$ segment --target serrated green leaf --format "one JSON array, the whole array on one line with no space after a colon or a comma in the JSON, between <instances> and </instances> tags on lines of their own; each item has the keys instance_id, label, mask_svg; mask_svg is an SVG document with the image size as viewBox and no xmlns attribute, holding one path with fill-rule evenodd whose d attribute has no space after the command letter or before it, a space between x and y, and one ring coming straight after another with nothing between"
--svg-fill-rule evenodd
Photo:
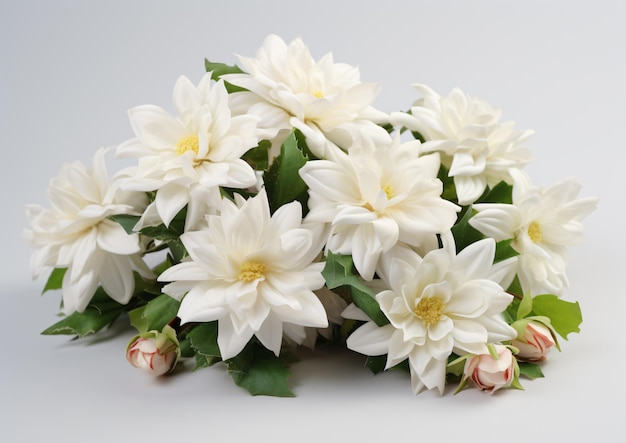
<instances>
[{"instance_id":1,"label":"serrated green leaf","mask_svg":"<svg viewBox=\"0 0 626 443\"><path fill-rule=\"evenodd\" d=\"M187 336L190 342L191 347L196 353L201 355L208 361L219 361L221 356L217 342L218 330L217 320L213 322L201 323L193 327Z\"/></svg>"},{"instance_id":2,"label":"serrated green leaf","mask_svg":"<svg viewBox=\"0 0 626 443\"><path fill-rule=\"evenodd\" d=\"M205 68L206 72L212 72L211 78L214 80L218 80L223 75L227 74L240 73L244 72L236 65L228 65L223 63L217 62L212 62L205 58Z\"/></svg>"},{"instance_id":3,"label":"serrated green leaf","mask_svg":"<svg viewBox=\"0 0 626 443\"><path fill-rule=\"evenodd\" d=\"M532 363L526 362L518 362L520 374L530 379L543 378L544 375L541 369L540 365Z\"/></svg>"},{"instance_id":4,"label":"serrated green leaf","mask_svg":"<svg viewBox=\"0 0 626 443\"><path fill-rule=\"evenodd\" d=\"M296 134L293 130L282 144L280 156L275 159L269 169L264 176L265 185L268 195L271 211L273 212L283 205L298 200L305 209L308 198L307 186L300 176L299 171L302 166L308 161L308 156L305 155Z\"/></svg>"},{"instance_id":5,"label":"serrated green leaf","mask_svg":"<svg viewBox=\"0 0 626 443\"><path fill-rule=\"evenodd\" d=\"M271 143L267 140L263 140L259 142L257 147L251 149L245 153L241 158L248 163L254 170L259 171L264 171L268 169L269 165L269 151L271 147Z\"/></svg>"},{"instance_id":6,"label":"serrated green leaf","mask_svg":"<svg viewBox=\"0 0 626 443\"><path fill-rule=\"evenodd\" d=\"M233 380L237 385L245 389L252 395L262 395L282 397L293 397L294 395L288 384L288 378L290 375L288 368L288 363L260 345L252 341L240 354L235 357L225 361L227 369Z\"/></svg>"},{"instance_id":7,"label":"serrated green leaf","mask_svg":"<svg viewBox=\"0 0 626 443\"><path fill-rule=\"evenodd\" d=\"M75 335L82 337L92 334L111 324L124 312L125 306L116 302L107 295L101 287L100 287L83 313L74 312L43 331L41 335Z\"/></svg>"},{"instance_id":8,"label":"serrated green leaf","mask_svg":"<svg viewBox=\"0 0 626 443\"><path fill-rule=\"evenodd\" d=\"M140 216L137 216L125 214L114 215L108 218L116 222L121 225L128 234L132 234L135 232L133 228L136 225L140 218Z\"/></svg>"},{"instance_id":9,"label":"serrated green leaf","mask_svg":"<svg viewBox=\"0 0 626 443\"><path fill-rule=\"evenodd\" d=\"M532 311L536 315L549 317L551 325L558 334L566 340L569 333L576 332L581 332L579 327L582 322L582 313L578 302L569 302L561 299L555 295L551 294L544 294L533 297Z\"/></svg>"},{"instance_id":10,"label":"serrated green leaf","mask_svg":"<svg viewBox=\"0 0 626 443\"><path fill-rule=\"evenodd\" d=\"M350 287L353 302L362 310L379 326L384 326L390 322L382 312L373 292L363 281L359 276L354 274L352 257L348 255L333 254L329 251L322 274L324 276L328 289L334 289L342 286L346 286Z\"/></svg>"},{"instance_id":11,"label":"serrated green leaf","mask_svg":"<svg viewBox=\"0 0 626 443\"><path fill-rule=\"evenodd\" d=\"M50 290L54 290L61 289L64 276L68 268L56 268L52 270L52 271L42 291L42 294Z\"/></svg>"}]
</instances>

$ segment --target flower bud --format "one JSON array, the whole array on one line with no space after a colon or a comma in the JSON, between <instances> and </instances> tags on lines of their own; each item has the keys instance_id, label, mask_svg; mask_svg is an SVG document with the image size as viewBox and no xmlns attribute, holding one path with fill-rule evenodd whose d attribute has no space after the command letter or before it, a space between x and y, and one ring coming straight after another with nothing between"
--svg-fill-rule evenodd
<instances>
[{"instance_id":1,"label":"flower bud","mask_svg":"<svg viewBox=\"0 0 626 443\"><path fill-rule=\"evenodd\" d=\"M522 334L518 334L518 337L510 343L515 347L519 349L517 356L520 360L531 362L539 362L545 360L551 349L556 345L556 341L552 332L548 327L541 323L533 321L531 321L526 324Z\"/></svg>"},{"instance_id":2,"label":"flower bud","mask_svg":"<svg viewBox=\"0 0 626 443\"><path fill-rule=\"evenodd\" d=\"M126 352L126 357L130 364L149 373L157 376L165 374L171 371L175 366L180 355L179 343L174 330L169 326L165 326L162 332L154 330L135 336L129 343Z\"/></svg>"},{"instance_id":3,"label":"flower bud","mask_svg":"<svg viewBox=\"0 0 626 443\"><path fill-rule=\"evenodd\" d=\"M502 388L508 387L513 380L515 372L515 360L510 349L502 345L492 345L497 357L496 359L489 353L482 354L473 356L466 361L464 372L464 377L470 378L481 390L490 394Z\"/></svg>"}]
</instances>

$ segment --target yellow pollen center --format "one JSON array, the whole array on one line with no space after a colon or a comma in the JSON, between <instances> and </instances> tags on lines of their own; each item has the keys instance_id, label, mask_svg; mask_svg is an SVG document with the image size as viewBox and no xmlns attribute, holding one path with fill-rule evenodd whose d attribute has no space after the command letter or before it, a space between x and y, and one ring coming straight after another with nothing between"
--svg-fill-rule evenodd
<instances>
[{"instance_id":1,"label":"yellow pollen center","mask_svg":"<svg viewBox=\"0 0 626 443\"><path fill-rule=\"evenodd\" d=\"M316 91L312 93L313 96L317 98L321 98L325 96L324 95L323 92L319 91Z\"/></svg>"},{"instance_id":2,"label":"yellow pollen center","mask_svg":"<svg viewBox=\"0 0 626 443\"><path fill-rule=\"evenodd\" d=\"M265 265L261 263L255 262L247 262L242 265L240 273L238 279L247 282L251 282L262 277L267 269Z\"/></svg>"},{"instance_id":3,"label":"yellow pollen center","mask_svg":"<svg viewBox=\"0 0 626 443\"><path fill-rule=\"evenodd\" d=\"M392 188L391 185L388 184L383 187L383 191L384 191L386 195L388 200L390 200L394 197L394 193Z\"/></svg>"},{"instance_id":4,"label":"yellow pollen center","mask_svg":"<svg viewBox=\"0 0 626 443\"><path fill-rule=\"evenodd\" d=\"M443 302L438 298L433 297L431 298L422 298L418 304L414 311L416 316L421 318L427 325L431 325L437 323L441 318L443 314L443 310L444 306Z\"/></svg>"},{"instance_id":5,"label":"yellow pollen center","mask_svg":"<svg viewBox=\"0 0 626 443\"><path fill-rule=\"evenodd\" d=\"M531 240L535 243L542 241L543 237L542 231L540 226L537 222L533 222L529 225L528 230L528 234Z\"/></svg>"},{"instance_id":6,"label":"yellow pollen center","mask_svg":"<svg viewBox=\"0 0 626 443\"><path fill-rule=\"evenodd\" d=\"M179 142L176 147L176 152L179 156L184 154L189 151L193 151L197 156L199 149L199 141L198 136L193 135L182 138Z\"/></svg>"}]
</instances>

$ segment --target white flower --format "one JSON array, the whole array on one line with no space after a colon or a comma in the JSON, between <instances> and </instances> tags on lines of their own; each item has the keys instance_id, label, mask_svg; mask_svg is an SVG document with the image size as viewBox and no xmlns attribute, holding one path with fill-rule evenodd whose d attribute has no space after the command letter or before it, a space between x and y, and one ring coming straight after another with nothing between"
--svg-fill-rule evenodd
<instances>
[{"instance_id":1,"label":"white flower","mask_svg":"<svg viewBox=\"0 0 626 443\"><path fill-rule=\"evenodd\" d=\"M488 186L493 186L501 181L511 182L510 169L520 169L531 160L530 152L522 145L533 131L515 132L513 122L500 123L501 111L479 99L470 97L457 88L453 89L447 97L442 97L425 85L417 84L413 86L422 94L423 98L417 101L411 109L411 114L398 112L390 114L391 124L399 125L420 133L428 143L423 144L423 152L439 151L443 154L442 161L449 170L449 176L453 177L459 204L466 205L476 201Z\"/></svg>"},{"instance_id":2,"label":"white flower","mask_svg":"<svg viewBox=\"0 0 626 443\"><path fill-rule=\"evenodd\" d=\"M407 248L399 248L395 254L383 258L379 272L383 281L389 289L378 293L376 297L382 311L391 323L380 328L372 321L367 322L347 338L348 348L367 355L387 355L386 369L394 366L408 358L413 390L417 395L424 387L428 389L437 388L441 394L444 390L447 359L453 352L460 356L468 353L479 354L485 352L487 343L495 343L515 338L517 334L503 319L501 314L512 300L512 296L504 292L503 287L507 287L514 275L514 258L493 265L496 243L490 238L469 245L456 256L448 248L430 251L423 259Z\"/></svg>"},{"instance_id":3,"label":"white flower","mask_svg":"<svg viewBox=\"0 0 626 443\"><path fill-rule=\"evenodd\" d=\"M137 271L146 278L154 277L141 258L142 249L137 234L128 235L118 223L108 219L111 215L126 214L137 215L145 205L143 193L120 193L115 183L110 183L105 164L105 149L100 149L93 158L92 168L88 169L80 162L63 165L59 175L51 181L47 192L52 208L46 209L37 205L27 205L27 214L32 228L24 232L25 236L36 249L30 261L34 279L46 268L67 268L62 283L63 308L65 313L83 312L100 284L110 297L122 304L128 303L134 291L134 280L133 271Z\"/></svg>"},{"instance_id":4,"label":"white flower","mask_svg":"<svg viewBox=\"0 0 626 443\"><path fill-rule=\"evenodd\" d=\"M236 204L225 200L220 215L209 216L207 229L183 234L181 239L192 260L170 267L158 279L173 282L164 287L163 292L182 300L178 315L182 323L218 321L218 344L223 360L237 356L254 334L267 349L279 355L283 332L299 343L305 338L304 327L326 327L328 322L323 305L313 291L325 285L321 272L324 266L323 262L314 262L323 247L323 225L302 223L301 206L297 201L281 206L271 217L266 193L263 189L256 197L245 200L236 194Z\"/></svg>"},{"instance_id":5,"label":"white flower","mask_svg":"<svg viewBox=\"0 0 626 443\"><path fill-rule=\"evenodd\" d=\"M240 156L258 144L257 118L250 115L232 116L227 92L222 82L211 83L211 74L207 73L196 88L186 77L179 77L174 89L173 100L178 116L173 116L161 108L153 105L138 106L128 112L136 137L118 146L118 157L138 157L138 164L128 173L131 177L122 185L127 189L146 191L157 191L155 202L156 212L167 226L176 214L187 204L188 208L186 230L200 220L212 205L219 204L218 186L241 188L255 186L257 182L255 172Z\"/></svg>"},{"instance_id":6,"label":"white flower","mask_svg":"<svg viewBox=\"0 0 626 443\"><path fill-rule=\"evenodd\" d=\"M568 284L566 272L567 262L567 248L581 241L583 237L582 220L596 208L598 198L575 199L580 190L580 184L573 178L565 179L546 189L532 186L527 176L520 171L514 174L515 178L513 189L512 204L477 204L472 207L479 212L470 219L469 224L485 235L498 241L510 239L514 239L511 245L519 253L517 273L524 292L533 295L548 293L559 295Z\"/></svg>"},{"instance_id":7,"label":"white flower","mask_svg":"<svg viewBox=\"0 0 626 443\"><path fill-rule=\"evenodd\" d=\"M387 119L386 115L373 109L371 105L379 91L379 85L361 82L358 68L342 63L334 63L330 52L316 62L301 39L296 39L287 45L281 38L270 34L257 52L256 58L239 57L239 61L245 73L226 75L222 77L227 82L245 88L247 92L233 94L238 108L262 117L260 126L273 130L272 136L276 137L279 130L290 131L293 126L302 131L312 152L319 158L325 158L329 149L333 149L334 144L344 147L349 146L356 135L380 138L386 136L386 131L376 124ZM327 139L333 143L328 144Z\"/></svg>"},{"instance_id":8,"label":"white flower","mask_svg":"<svg viewBox=\"0 0 626 443\"><path fill-rule=\"evenodd\" d=\"M418 247L436 240L436 234L448 231L456 220L459 207L441 198L442 184L436 175L440 165L438 153L418 157L419 141L413 141L402 144L397 136L389 144L374 146L367 138L351 147L348 155L339 152L333 160L310 160L300 170L300 174L309 188L309 216L312 221L331 223L332 227L327 248L334 253L352 255L357 270L367 280L371 280L380 256L388 251L399 242Z\"/></svg>"}]
</instances>

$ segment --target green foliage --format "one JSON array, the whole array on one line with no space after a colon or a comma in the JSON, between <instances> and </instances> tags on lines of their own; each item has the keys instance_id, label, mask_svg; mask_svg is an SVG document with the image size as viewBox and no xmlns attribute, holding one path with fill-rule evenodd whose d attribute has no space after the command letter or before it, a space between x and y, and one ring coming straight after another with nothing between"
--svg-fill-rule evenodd
<instances>
[{"instance_id":1,"label":"green foliage","mask_svg":"<svg viewBox=\"0 0 626 443\"><path fill-rule=\"evenodd\" d=\"M438 178L442 181L443 185L443 191L441 197L447 200L452 202L457 203L458 199L457 198L456 189L453 178L449 176L449 169L442 164L438 172ZM420 134L413 132L413 135L416 139L424 141Z\"/></svg>"},{"instance_id":2,"label":"green foliage","mask_svg":"<svg viewBox=\"0 0 626 443\"><path fill-rule=\"evenodd\" d=\"M534 363L524 362L518 362L520 374L524 376L529 379L543 378L544 375L541 369L540 365Z\"/></svg>"},{"instance_id":3,"label":"green foliage","mask_svg":"<svg viewBox=\"0 0 626 443\"><path fill-rule=\"evenodd\" d=\"M253 340L237 356L225 361L226 366L229 373L236 384L245 389L252 395L263 395L283 397L295 397L289 386L287 381L290 374L288 367L289 364L286 358L278 357L272 352L268 350Z\"/></svg>"},{"instance_id":4,"label":"green foliage","mask_svg":"<svg viewBox=\"0 0 626 443\"><path fill-rule=\"evenodd\" d=\"M451 229L455 240L456 250L458 253L471 244L484 238L482 234L471 226L469 223L470 218L476 213L469 207L467 207L461 212L460 217L456 224Z\"/></svg>"},{"instance_id":5,"label":"green foliage","mask_svg":"<svg viewBox=\"0 0 626 443\"><path fill-rule=\"evenodd\" d=\"M141 234L163 242L168 246L174 263L180 263L187 254L187 252L179 237L184 233L187 210L185 206L173 219L167 227L163 224L152 226L147 226L139 230Z\"/></svg>"},{"instance_id":6,"label":"green foliage","mask_svg":"<svg viewBox=\"0 0 626 443\"><path fill-rule=\"evenodd\" d=\"M267 140L263 140L259 142L257 147L251 149L245 153L241 158L248 163L254 170L260 171L264 171L268 169L269 165L269 151L271 147L271 143Z\"/></svg>"},{"instance_id":7,"label":"green foliage","mask_svg":"<svg viewBox=\"0 0 626 443\"><path fill-rule=\"evenodd\" d=\"M558 334L565 339L567 339L568 334L574 332L581 332L579 327L582 322L582 313L578 302L569 302L561 299L555 295L551 294L544 294L533 297L532 310L535 315L549 317L551 325Z\"/></svg>"},{"instance_id":8,"label":"green foliage","mask_svg":"<svg viewBox=\"0 0 626 443\"><path fill-rule=\"evenodd\" d=\"M103 328L112 324L124 311L126 307L118 303L109 297L104 290L100 287L96 292L90 303L82 313L74 312L48 328L42 332L42 335L76 335L80 337L95 333Z\"/></svg>"},{"instance_id":9,"label":"green foliage","mask_svg":"<svg viewBox=\"0 0 626 443\"><path fill-rule=\"evenodd\" d=\"M332 290L344 286L350 287L353 302L362 310L379 326L384 326L390 322L382 312L373 292L363 281L359 276L354 273L352 257L348 255L333 254L330 250L322 274L325 279L327 287Z\"/></svg>"},{"instance_id":10,"label":"green foliage","mask_svg":"<svg viewBox=\"0 0 626 443\"><path fill-rule=\"evenodd\" d=\"M373 374L378 374L384 371L386 365L387 355L383 355L379 356L369 356L366 358L365 367L369 369Z\"/></svg>"},{"instance_id":11,"label":"green foliage","mask_svg":"<svg viewBox=\"0 0 626 443\"><path fill-rule=\"evenodd\" d=\"M109 217L109 219L116 222L121 225L128 234L134 234L134 227L140 219L140 216L137 216L125 214L114 215Z\"/></svg>"},{"instance_id":12,"label":"green foliage","mask_svg":"<svg viewBox=\"0 0 626 443\"><path fill-rule=\"evenodd\" d=\"M234 65L227 65L223 63L216 62L212 62L205 58L205 68L206 72L211 72L211 78L217 82L223 75L228 74L241 73L243 72L238 66ZM224 84L228 93L238 92L245 91L245 89L231 84L225 81L224 80Z\"/></svg>"},{"instance_id":13,"label":"green foliage","mask_svg":"<svg viewBox=\"0 0 626 443\"><path fill-rule=\"evenodd\" d=\"M196 369L213 365L217 362L221 361L221 356L217 342L218 328L217 321L212 321L214 322L201 323L193 327L187 336L191 347L195 352L196 362Z\"/></svg>"},{"instance_id":14,"label":"green foliage","mask_svg":"<svg viewBox=\"0 0 626 443\"><path fill-rule=\"evenodd\" d=\"M508 204L512 204L512 192L513 186L503 181L500 181L497 185L492 188L488 188L482 196L477 200L477 203L491 203Z\"/></svg>"},{"instance_id":15,"label":"green foliage","mask_svg":"<svg viewBox=\"0 0 626 443\"><path fill-rule=\"evenodd\" d=\"M302 138L297 137L295 129L290 134L281 146L281 152L279 156L275 158L269 170L264 174L265 187L267 191L271 211L274 212L280 207L293 201L300 201L304 211L308 198L307 186L300 176L299 173L300 168L307 162L309 158Z\"/></svg>"},{"instance_id":16,"label":"green foliage","mask_svg":"<svg viewBox=\"0 0 626 443\"><path fill-rule=\"evenodd\" d=\"M50 290L56 290L62 288L62 282L65 274L68 268L55 268L51 273L42 291L42 294Z\"/></svg>"},{"instance_id":17,"label":"green foliage","mask_svg":"<svg viewBox=\"0 0 626 443\"><path fill-rule=\"evenodd\" d=\"M130 323L137 329L140 334L151 330L161 330L175 318L179 308L180 302L166 294L161 294L144 305L129 312L130 319Z\"/></svg>"},{"instance_id":18,"label":"green foliage","mask_svg":"<svg viewBox=\"0 0 626 443\"><path fill-rule=\"evenodd\" d=\"M500 241L496 243L496 248L495 252L494 263L495 263L520 255L511 245L513 239L506 240Z\"/></svg>"}]
</instances>

